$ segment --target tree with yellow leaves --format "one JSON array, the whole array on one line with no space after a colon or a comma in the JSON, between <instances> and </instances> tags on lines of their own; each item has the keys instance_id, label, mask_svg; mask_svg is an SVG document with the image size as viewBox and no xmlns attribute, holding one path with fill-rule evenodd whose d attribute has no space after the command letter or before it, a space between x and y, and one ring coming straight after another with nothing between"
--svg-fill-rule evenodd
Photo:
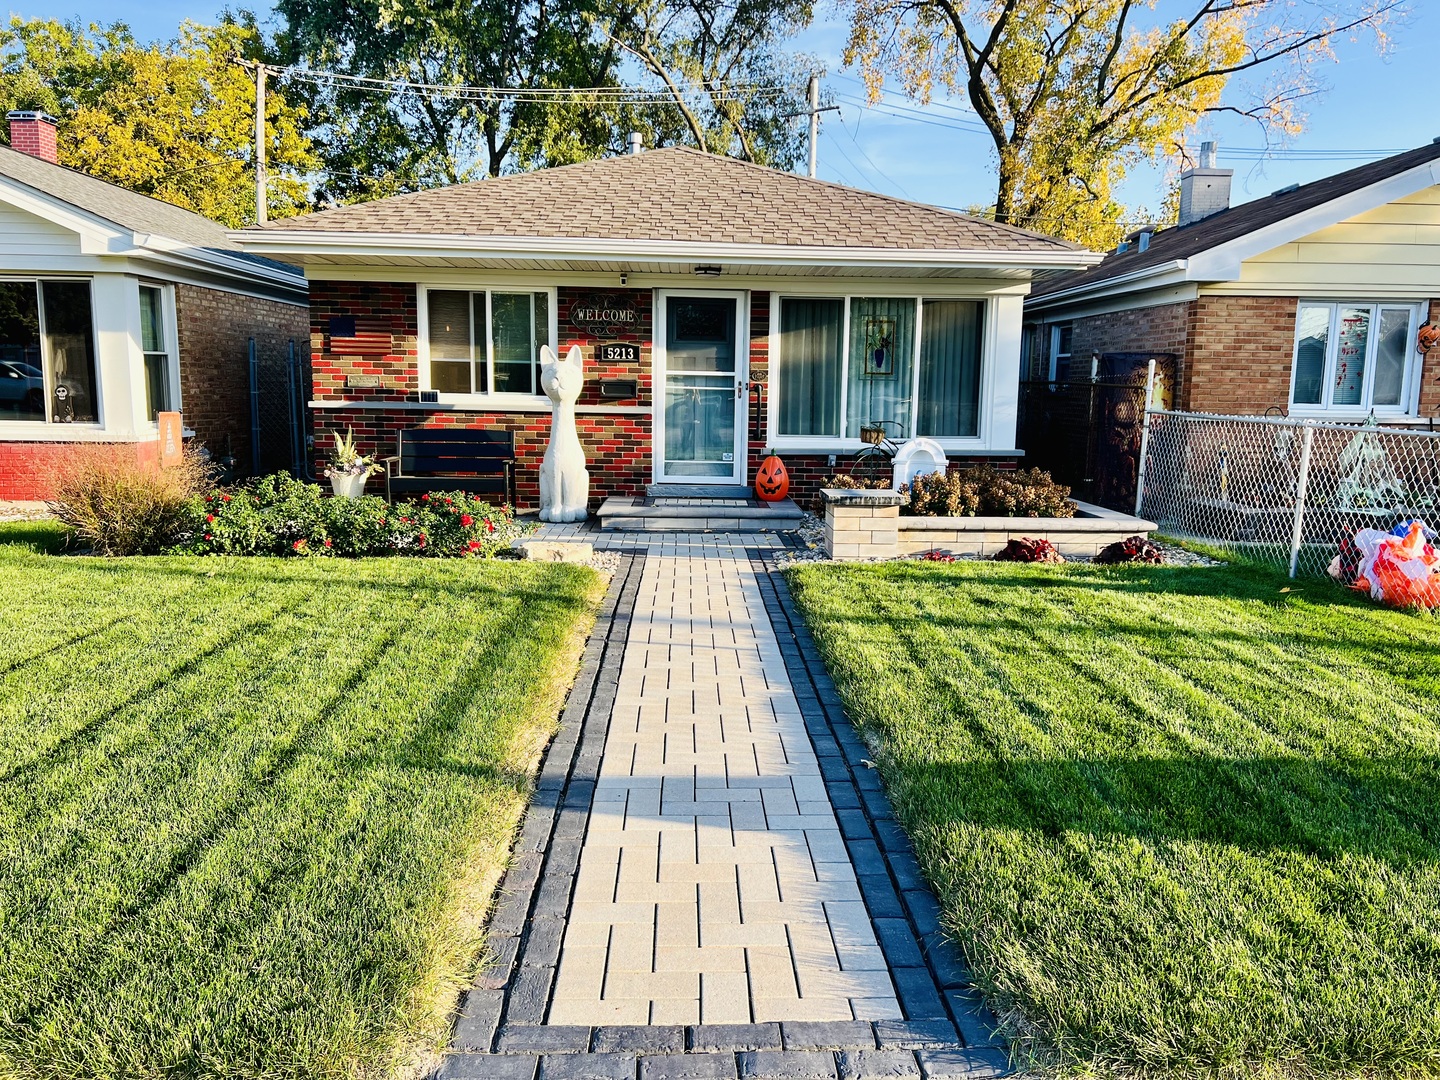
<instances>
[{"instance_id":1,"label":"tree with yellow leaves","mask_svg":"<svg viewBox=\"0 0 1440 1080\"><path fill-rule=\"evenodd\" d=\"M1117 186L1135 162L1184 151L1186 139L1209 113L1232 112L1251 117L1271 135L1293 135L1303 127L1302 101L1321 88L1316 62L1329 56L1336 38L1369 28L1383 47L1385 21L1402 7L1401 0L1166 0L1157 12L1157 0L855 0L846 62L859 66L874 98L889 74L895 76L908 94L923 103L938 91L964 95L990 134L999 161L994 220L1057 235L1103 250L1124 235L1126 210L1113 196ZM1264 83L1245 85L1251 75L1269 76Z\"/></svg>"},{"instance_id":2,"label":"tree with yellow leaves","mask_svg":"<svg viewBox=\"0 0 1440 1080\"><path fill-rule=\"evenodd\" d=\"M60 163L110 182L196 212L233 228L256 221L253 155L254 91L252 77L232 59L259 56L264 44L255 26L228 18L215 27L182 22L177 39L164 45L140 45L124 24L85 27L51 20L13 18L7 29L0 29L0 114L13 109L41 109L56 117ZM277 91L266 95L269 216L282 218L303 208L309 199L306 173L318 165L304 132L305 114Z\"/></svg>"}]
</instances>

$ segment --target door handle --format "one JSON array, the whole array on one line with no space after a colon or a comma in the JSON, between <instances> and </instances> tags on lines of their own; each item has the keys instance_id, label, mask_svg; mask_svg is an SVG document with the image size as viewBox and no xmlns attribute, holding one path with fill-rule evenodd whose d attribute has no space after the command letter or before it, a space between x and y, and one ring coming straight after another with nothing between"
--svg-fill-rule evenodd
<instances>
[{"instance_id":1,"label":"door handle","mask_svg":"<svg viewBox=\"0 0 1440 1080\"><path fill-rule=\"evenodd\" d=\"M736 394L737 400L746 394L748 387L748 383L743 380L737 380L736 385Z\"/></svg>"}]
</instances>

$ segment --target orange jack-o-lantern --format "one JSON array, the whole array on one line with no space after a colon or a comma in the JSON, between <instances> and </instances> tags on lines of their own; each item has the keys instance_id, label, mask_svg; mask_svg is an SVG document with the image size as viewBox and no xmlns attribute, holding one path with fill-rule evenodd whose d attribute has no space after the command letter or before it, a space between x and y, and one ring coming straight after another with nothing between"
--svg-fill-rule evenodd
<instances>
[{"instance_id":1,"label":"orange jack-o-lantern","mask_svg":"<svg viewBox=\"0 0 1440 1080\"><path fill-rule=\"evenodd\" d=\"M1420 327L1417 337L1417 347L1419 352L1426 353L1440 345L1440 324L1427 322Z\"/></svg>"},{"instance_id":2,"label":"orange jack-o-lantern","mask_svg":"<svg viewBox=\"0 0 1440 1080\"><path fill-rule=\"evenodd\" d=\"M761 501L776 502L785 499L788 493L789 485L788 471L779 456L772 454L763 460L755 479L755 493Z\"/></svg>"}]
</instances>

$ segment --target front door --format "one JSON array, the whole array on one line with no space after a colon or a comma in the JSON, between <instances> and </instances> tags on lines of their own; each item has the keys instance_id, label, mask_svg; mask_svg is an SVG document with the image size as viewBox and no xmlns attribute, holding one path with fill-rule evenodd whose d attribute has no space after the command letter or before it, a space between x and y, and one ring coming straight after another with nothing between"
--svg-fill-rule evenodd
<instances>
[{"instance_id":1,"label":"front door","mask_svg":"<svg viewBox=\"0 0 1440 1080\"><path fill-rule=\"evenodd\" d=\"M746 484L747 333L743 293L661 293L657 301L656 398L656 482L699 484Z\"/></svg>"}]
</instances>

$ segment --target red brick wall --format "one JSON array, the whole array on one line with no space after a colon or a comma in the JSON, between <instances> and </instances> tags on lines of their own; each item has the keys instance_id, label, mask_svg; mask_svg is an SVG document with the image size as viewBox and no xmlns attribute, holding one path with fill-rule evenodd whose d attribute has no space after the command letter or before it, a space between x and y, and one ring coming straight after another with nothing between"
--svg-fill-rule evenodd
<instances>
[{"instance_id":1,"label":"red brick wall","mask_svg":"<svg viewBox=\"0 0 1440 1080\"><path fill-rule=\"evenodd\" d=\"M1440 417L1440 346L1428 351L1422 363L1419 414L1426 417ZM1429 321L1434 324L1440 324L1440 299L1430 301L1428 312Z\"/></svg>"},{"instance_id":2,"label":"red brick wall","mask_svg":"<svg viewBox=\"0 0 1440 1080\"><path fill-rule=\"evenodd\" d=\"M1298 301L1296 297L1222 296L1203 296L1191 305L1187 377L1182 383L1179 407L1189 411L1252 415L1262 414L1271 406L1287 409L1288 405Z\"/></svg>"},{"instance_id":3,"label":"red brick wall","mask_svg":"<svg viewBox=\"0 0 1440 1080\"><path fill-rule=\"evenodd\" d=\"M185 425L196 432L196 439L218 456L228 439L232 454L244 469L251 460L248 342L253 336L261 356L281 357L292 339L302 351L311 320L305 307L178 283L176 297L182 407Z\"/></svg>"},{"instance_id":4,"label":"red brick wall","mask_svg":"<svg viewBox=\"0 0 1440 1080\"><path fill-rule=\"evenodd\" d=\"M315 400L403 401L418 388L418 302L416 285L408 283L315 282L311 283L311 349ZM549 436L550 413L531 412L329 409L315 411L317 475L323 458L327 432L352 428L362 450L383 455L394 453L396 431L406 428L468 427L515 432L517 501L524 508L538 503L538 471ZM579 404L650 408L651 399L652 292L638 289L605 289L634 303L640 319L628 333L594 336L577 329L570 321L570 309L581 296L597 290L562 287L557 292L558 348L582 347L586 380ZM576 421L590 471L592 505L611 495L641 495L652 477L649 413L581 413ZM393 350L385 356L361 357L330 352L329 321L332 316L357 316L369 330L389 325ZM639 362L596 363L592 346L600 342L629 341L640 345ZM603 400L599 384L602 379L634 379L638 396L625 400ZM357 374L380 376L379 389L346 388L346 377ZM371 489L382 490L377 479Z\"/></svg>"},{"instance_id":5,"label":"red brick wall","mask_svg":"<svg viewBox=\"0 0 1440 1080\"><path fill-rule=\"evenodd\" d=\"M57 468L79 455L95 453L133 452L140 461L154 463L158 461L158 438L147 442L128 443L4 442L0 442L0 500L39 501L49 499L53 494L53 479Z\"/></svg>"}]
</instances>

